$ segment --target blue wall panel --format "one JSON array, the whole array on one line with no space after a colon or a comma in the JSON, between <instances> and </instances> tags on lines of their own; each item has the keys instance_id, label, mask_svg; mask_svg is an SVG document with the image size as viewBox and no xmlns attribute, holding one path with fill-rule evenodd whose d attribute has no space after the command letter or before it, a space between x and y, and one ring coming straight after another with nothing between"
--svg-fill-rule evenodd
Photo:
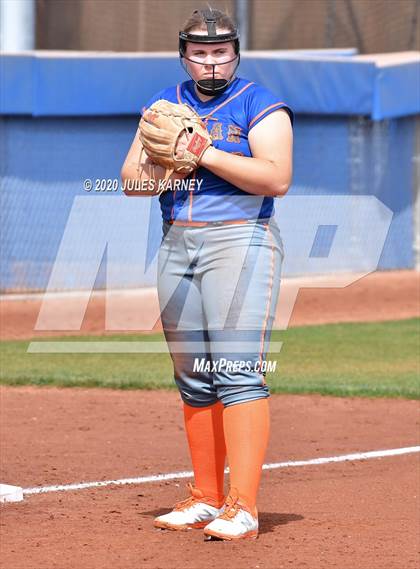
<instances>
[{"instance_id":1,"label":"blue wall panel","mask_svg":"<svg viewBox=\"0 0 420 569\"><path fill-rule=\"evenodd\" d=\"M175 84L188 78L180 66L177 54L107 54L68 52L64 53L32 52L31 55L0 54L0 68L2 92L0 100L0 114L30 114L34 116L47 116L131 114L138 112L140 101L147 101L153 93L171 84ZM265 56L253 56L251 51L244 56L239 69L239 75L264 84L287 101L300 113L366 115L376 120L412 115L420 112L419 82L420 60L412 59L403 64L385 67L377 66L374 61L358 60L349 55L280 52L270 52Z\"/></svg>"},{"instance_id":2,"label":"blue wall panel","mask_svg":"<svg viewBox=\"0 0 420 569\"><path fill-rule=\"evenodd\" d=\"M369 119L345 117L336 118L304 116L300 115L294 127L295 139L294 168L293 184L289 191L289 195L332 195L336 194L363 195L374 195L388 207L394 214L378 267L382 269L413 268L414 264L413 237L413 183L415 123L410 118L389 120L375 123Z\"/></svg>"},{"instance_id":3,"label":"blue wall panel","mask_svg":"<svg viewBox=\"0 0 420 569\"><path fill-rule=\"evenodd\" d=\"M311 193L315 195L350 193L349 183L350 179L350 174L348 128L348 120L347 116L337 117L323 117L307 115L299 115L294 126L294 163L293 186L289 189L289 193L298 195Z\"/></svg>"},{"instance_id":4,"label":"blue wall panel","mask_svg":"<svg viewBox=\"0 0 420 569\"><path fill-rule=\"evenodd\" d=\"M2 179L1 197L2 219L2 264L0 289L45 289L74 198L79 195L87 195L82 186L85 178L97 179L118 177L124 159L137 128L137 118L44 118L40 119L9 117L0 120L0 127L3 139L0 172Z\"/></svg>"}]
</instances>

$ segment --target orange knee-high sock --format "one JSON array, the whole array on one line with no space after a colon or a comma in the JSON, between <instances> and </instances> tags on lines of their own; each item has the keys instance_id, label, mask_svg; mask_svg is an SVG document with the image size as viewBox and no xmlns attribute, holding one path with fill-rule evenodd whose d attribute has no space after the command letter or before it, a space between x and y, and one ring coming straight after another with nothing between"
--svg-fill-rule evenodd
<instances>
[{"instance_id":1,"label":"orange knee-high sock","mask_svg":"<svg viewBox=\"0 0 420 569\"><path fill-rule=\"evenodd\" d=\"M223 406L220 401L215 404L207 407L193 407L184 403L184 417L187 436L192 462L196 487L203 492L204 496L215 500L219 506L224 500L224 472L226 456L226 449L223 428Z\"/></svg>"},{"instance_id":2,"label":"orange knee-high sock","mask_svg":"<svg viewBox=\"0 0 420 569\"><path fill-rule=\"evenodd\" d=\"M230 472L230 486L237 489L240 500L248 506L255 516L257 512L256 507L257 496L264 459L268 443L270 430L270 419L268 398L251 401L232 405L225 408L223 417L225 438Z\"/></svg>"}]
</instances>

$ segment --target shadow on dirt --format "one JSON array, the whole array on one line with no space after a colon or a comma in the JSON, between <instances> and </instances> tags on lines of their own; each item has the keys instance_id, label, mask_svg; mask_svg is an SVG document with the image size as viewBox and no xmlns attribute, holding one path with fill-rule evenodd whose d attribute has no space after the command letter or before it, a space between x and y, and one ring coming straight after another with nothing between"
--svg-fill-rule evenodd
<instances>
[{"instance_id":1,"label":"shadow on dirt","mask_svg":"<svg viewBox=\"0 0 420 569\"><path fill-rule=\"evenodd\" d=\"M290 513L263 512L262 512L259 512L259 533L261 534L268 533L272 531L278 526L285 525L289 523L303 520L304 516L296 514Z\"/></svg>"}]
</instances>

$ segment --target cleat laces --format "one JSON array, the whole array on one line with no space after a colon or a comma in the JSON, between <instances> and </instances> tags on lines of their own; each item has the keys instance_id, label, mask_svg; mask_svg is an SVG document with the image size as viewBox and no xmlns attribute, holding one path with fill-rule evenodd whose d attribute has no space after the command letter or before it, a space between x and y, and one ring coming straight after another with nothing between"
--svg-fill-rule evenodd
<instances>
[{"instance_id":1,"label":"cleat laces","mask_svg":"<svg viewBox=\"0 0 420 569\"><path fill-rule=\"evenodd\" d=\"M193 506L198 502L202 501L202 494L199 490L194 488L191 483L187 483L187 487L191 494L189 497L179 502L174 505L173 510L178 511L187 509Z\"/></svg>"}]
</instances>

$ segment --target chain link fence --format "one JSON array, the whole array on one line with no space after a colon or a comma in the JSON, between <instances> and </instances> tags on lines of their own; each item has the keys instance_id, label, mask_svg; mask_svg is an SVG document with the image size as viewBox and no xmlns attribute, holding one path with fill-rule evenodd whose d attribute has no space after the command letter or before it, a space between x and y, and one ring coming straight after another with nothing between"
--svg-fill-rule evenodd
<instances>
[{"instance_id":1,"label":"chain link fence","mask_svg":"<svg viewBox=\"0 0 420 569\"><path fill-rule=\"evenodd\" d=\"M248 0L249 48L257 50L355 47L362 53L373 53L416 50L420 50L419 0ZM235 16L235 0L213 0L209 3L193 0L38 0L37 5L37 49L78 50L144 51L174 51L178 49L177 32L194 9L210 6Z\"/></svg>"}]
</instances>

